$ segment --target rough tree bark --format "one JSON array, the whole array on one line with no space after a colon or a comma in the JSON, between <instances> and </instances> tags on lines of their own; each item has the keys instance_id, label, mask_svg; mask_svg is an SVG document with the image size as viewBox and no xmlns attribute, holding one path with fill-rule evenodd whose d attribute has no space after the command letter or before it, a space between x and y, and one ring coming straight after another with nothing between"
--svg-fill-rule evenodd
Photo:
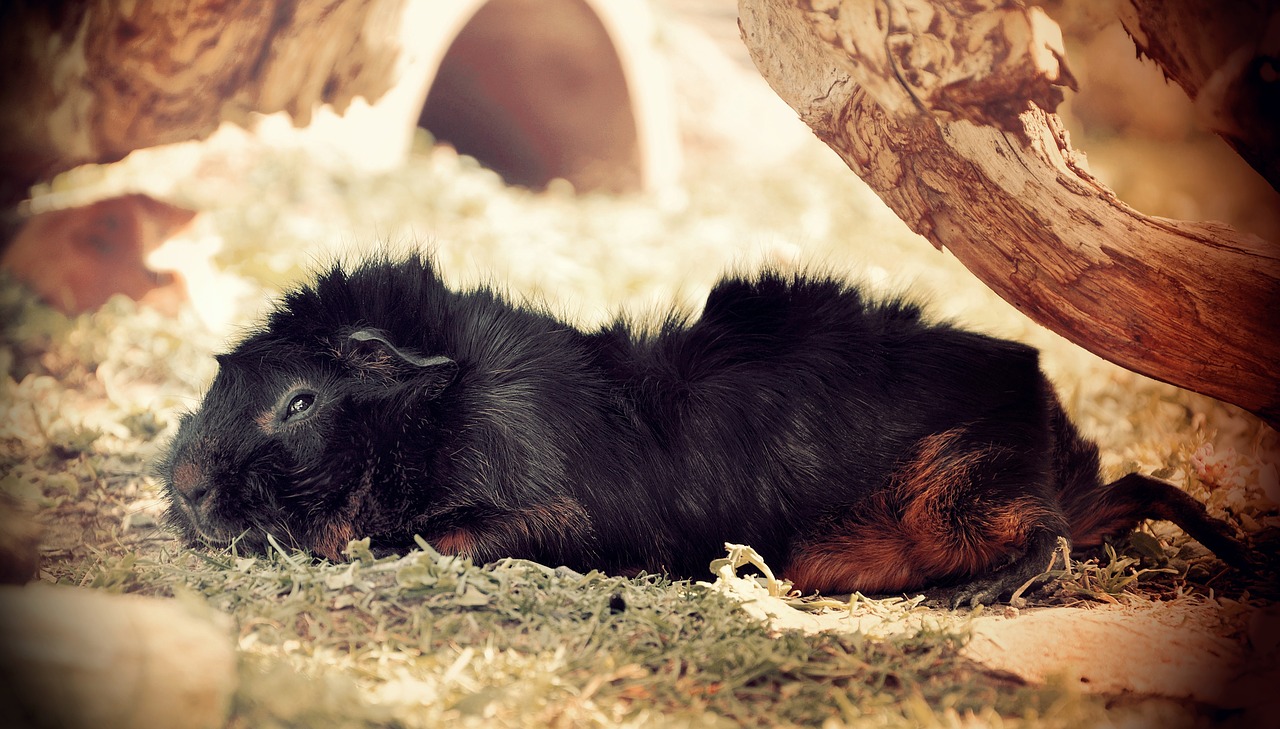
<instances>
[{"instance_id":1,"label":"rough tree bark","mask_svg":"<svg viewBox=\"0 0 1280 729\"><path fill-rule=\"evenodd\" d=\"M314 109L327 103L341 113L356 95L375 100L390 87L398 49L397 27L405 0L193 0L189 2L78 0L50 3L19 0L0 5L0 208L24 198L29 185L81 164L113 162L137 148L202 138L213 132L222 121L245 124L251 112L287 111L298 126L307 124Z\"/></svg>"},{"instance_id":2,"label":"rough tree bark","mask_svg":"<svg viewBox=\"0 0 1280 729\"><path fill-rule=\"evenodd\" d=\"M906 0L739 0L740 27L755 63L771 86L914 230L952 253L989 287L1042 324L1095 353L1132 370L1242 406L1274 424L1280 423L1280 323L1280 256L1275 245L1218 223L1178 221L1146 216L1126 205L1088 173L1053 111L1074 82L1066 66L1058 26L1039 8L997 0L975 0L962 4Z\"/></svg>"}]
</instances>

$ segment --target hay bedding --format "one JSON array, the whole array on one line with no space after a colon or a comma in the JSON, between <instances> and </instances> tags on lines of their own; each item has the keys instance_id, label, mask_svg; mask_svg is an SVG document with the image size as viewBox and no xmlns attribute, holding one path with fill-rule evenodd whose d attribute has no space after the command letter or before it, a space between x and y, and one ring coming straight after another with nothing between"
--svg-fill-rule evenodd
<instances>
[{"instance_id":1,"label":"hay bedding","mask_svg":"<svg viewBox=\"0 0 1280 729\"><path fill-rule=\"evenodd\" d=\"M1077 725L1108 720L1183 721L1211 716L1205 705L1257 706L1274 700L1256 687L1276 664L1275 614L1171 526L1146 526L1116 558L1073 565L1057 593L1024 610L991 610L976 618L927 610L909 600L804 603L737 576L731 563L705 585L578 574L517 561L484 568L427 551L377 561L355 542L353 564L333 565L282 552L267 559L186 551L158 526L163 507L147 467L215 371L211 357L277 293L320 263L370 250L430 246L453 284L492 281L589 326L621 306L642 314L676 299L692 309L723 270L761 265L815 267L845 272L876 290L912 289L936 316L1036 345L1074 418L1101 443L1108 473L1141 469L1173 480L1250 533L1277 523L1276 433L1230 407L1124 372L1037 327L904 227L830 153L779 114L776 119L779 163L751 167L738 152L762 136L709 125L690 101L685 120L693 146L684 189L634 197L577 196L558 186L540 194L504 187L493 173L423 139L405 169L370 177L320 153L227 130L205 143L137 153L120 164L65 174L37 200L61 206L128 190L149 191L205 211L195 228L169 252L192 280L194 304L175 321L117 299L94 314L68 319L36 303L8 280L0 290L5 342L0 354L4 415L0 422L2 488L30 505L43 529L41 581L105 591L169 597L230 617L239 665L229 721L236 726L785 724L841 726ZM1089 689L1131 698L1117 702L1091 697Z\"/></svg>"}]
</instances>

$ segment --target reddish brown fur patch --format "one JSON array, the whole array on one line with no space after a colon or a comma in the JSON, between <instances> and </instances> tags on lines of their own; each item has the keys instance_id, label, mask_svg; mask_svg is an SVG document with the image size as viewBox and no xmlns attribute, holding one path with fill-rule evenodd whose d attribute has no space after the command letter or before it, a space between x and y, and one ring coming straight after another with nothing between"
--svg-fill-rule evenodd
<instances>
[{"instance_id":1,"label":"reddish brown fur patch","mask_svg":"<svg viewBox=\"0 0 1280 729\"><path fill-rule=\"evenodd\" d=\"M173 471L172 476L173 485L180 493L188 494L198 486L203 479L203 475L202 471L195 463L188 461L184 461L176 466Z\"/></svg>"},{"instance_id":2,"label":"reddish brown fur patch","mask_svg":"<svg viewBox=\"0 0 1280 729\"><path fill-rule=\"evenodd\" d=\"M1100 546L1106 538L1132 528L1138 517L1134 505L1127 503L1113 503L1101 498L1092 509L1074 514L1070 527L1072 548L1085 549Z\"/></svg>"},{"instance_id":3,"label":"reddish brown fur patch","mask_svg":"<svg viewBox=\"0 0 1280 729\"><path fill-rule=\"evenodd\" d=\"M910 555L928 576L976 571L988 562L970 548L981 544L973 544L956 519L958 510L965 508L966 494L972 487L972 471L986 454L981 451L954 453L950 450L962 431L953 430L923 439L916 457L895 477L893 488L904 507L902 524L908 534L916 535Z\"/></svg>"},{"instance_id":4,"label":"reddish brown fur patch","mask_svg":"<svg viewBox=\"0 0 1280 729\"><path fill-rule=\"evenodd\" d=\"M359 537L356 526L358 517L365 507L372 489L372 472L366 472L355 489L351 492L343 509L320 527L307 546L311 551L332 561L341 561L343 552L350 541Z\"/></svg>"},{"instance_id":5,"label":"reddish brown fur patch","mask_svg":"<svg viewBox=\"0 0 1280 729\"><path fill-rule=\"evenodd\" d=\"M974 468L993 454L988 450L958 451L954 444L963 432L955 429L923 439L915 457L899 471L887 493L837 525L833 532L796 548L784 573L801 591L882 593L915 589L940 579L978 574L987 571L1024 545L1031 526L1042 522L1047 512L1035 498L1027 497L991 504L977 504L973 479Z\"/></svg>"},{"instance_id":6,"label":"reddish brown fur patch","mask_svg":"<svg viewBox=\"0 0 1280 729\"><path fill-rule=\"evenodd\" d=\"M258 414L254 419L254 421L262 432L269 435L275 432L273 425L276 419L276 414L274 409L268 409Z\"/></svg>"},{"instance_id":7,"label":"reddish brown fur patch","mask_svg":"<svg viewBox=\"0 0 1280 729\"><path fill-rule=\"evenodd\" d=\"M474 535L464 529L458 529L446 533L434 539L430 543L440 554L471 556L474 552L476 541Z\"/></svg>"},{"instance_id":8,"label":"reddish brown fur patch","mask_svg":"<svg viewBox=\"0 0 1280 729\"><path fill-rule=\"evenodd\" d=\"M485 536L491 540L491 548L501 552L509 551L512 546L519 544L534 546L560 542L582 532L591 523L588 515L578 500L567 497L558 497L548 502L525 505L518 511L509 512L506 518L477 526L477 531L483 530Z\"/></svg>"},{"instance_id":9,"label":"reddish brown fur patch","mask_svg":"<svg viewBox=\"0 0 1280 729\"><path fill-rule=\"evenodd\" d=\"M921 584L923 579L909 558L913 545L912 540L884 503L878 503L856 520L843 523L848 533L830 535L819 541L805 545L794 553L782 575L803 592L841 593L859 591L869 593L902 591Z\"/></svg>"},{"instance_id":10,"label":"reddish brown fur patch","mask_svg":"<svg viewBox=\"0 0 1280 729\"><path fill-rule=\"evenodd\" d=\"M1054 516L1038 499L1028 496L1016 499L1005 505L987 517L985 532L991 544L997 544L1009 548L1020 547L1025 544L1035 526L1047 524Z\"/></svg>"},{"instance_id":11,"label":"reddish brown fur patch","mask_svg":"<svg viewBox=\"0 0 1280 729\"><path fill-rule=\"evenodd\" d=\"M576 499L561 497L548 503L531 505L521 513L522 518L513 524L514 528L521 532L526 538L539 542L545 541L550 537L558 539L570 534L576 533L589 523L589 517L584 507Z\"/></svg>"},{"instance_id":12,"label":"reddish brown fur patch","mask_svg":"<svg viewBox=\"0 0 1280 729\"><path fill-rule=\"evenodd\" d=\"M327 523L312 545L312 551L321 556L333 562L341 561L343 551L351 540L355 538L354 530L349 522L334 522Z\"/></svg>"},{"instance_id":13,"label":"reddish brown fur patch","mask_svg":"<svg viewBox=\"0 0 1280 729\"><path fill-rule=\"evenodd\" d=\"M913 556L931 576L973 575L984 571L1024 545L1031 526L1042 522L1046 515L1044 507L1033 497L1021 497L1006 502L980 503L974 491L973 472L980 463L993 455L989 450L954 452L948 449L960 432L950 431L926 439L916 459L904 470L899 487L906 503L903 522L908 532L920 535L912 550Z\"/></svg>"},{"instance_id":14,"label":"reddish brown fur patch","mask_svg":"<svg viewBox=\"0 0 1280 729\"><path fill-rule=\"evenodd\" d=\"M480 562L527 552L533 549L575 539L590 528L590 520L585 510L577 500L567 497L559 497L546 503L530 504L496 517L445 532L428 540L442 554L463 554Z\"/></svg>"}]
</instances>

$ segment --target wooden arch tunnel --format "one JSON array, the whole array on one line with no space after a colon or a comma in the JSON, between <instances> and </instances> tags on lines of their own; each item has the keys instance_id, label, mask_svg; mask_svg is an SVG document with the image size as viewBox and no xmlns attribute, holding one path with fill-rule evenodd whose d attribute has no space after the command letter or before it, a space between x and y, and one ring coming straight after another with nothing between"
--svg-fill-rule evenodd
<instances>
[{"instance_id":1,"label":"wooden arch tunnel","mask_svg":"<svg viewBox=\"0 0 1280 729\"><path fill-rule=\"evenodd\" d=\"M482 5L458 33L440 62L418 122L436 137L499 172L508 183L541 189L553 178L567 179L579 190L627 191L642 188L643 172L638 131L625 73L608 32L590 6L580 0L536 4L520 0L490 0Z\"/></svg>"},{"instance_id":2,"label":"wooden arch tunnel","mask_svg":"<svg viewBox=\"0 0 1280 729\"><path fill-rule=\"evenodd\" d=\"M539 189L556 177L569 181L577 191L630 192L662 189L676 184L682 166L671 81L655 43L656 33L648 5L638 0L408 0L398 25L400 54L395 84L370 107L358 101L341 116L322 111L313 123L317 133L349 146L354 138L365 137L370 145L359 154L368 166L395 166L408 151L414 128L419 127L501 174L508 183ZM379 130L376 139L350 131L356 127Z\"/></svg>"}]
</instances>

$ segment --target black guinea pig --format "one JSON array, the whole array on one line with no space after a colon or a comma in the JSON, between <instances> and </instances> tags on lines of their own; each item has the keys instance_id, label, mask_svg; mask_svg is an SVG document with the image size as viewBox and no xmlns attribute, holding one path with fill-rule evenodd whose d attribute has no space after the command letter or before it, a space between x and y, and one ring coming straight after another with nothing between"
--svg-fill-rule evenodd
<instances>
[{"instance_id":1,"label":"black guinea pig","mask_svg":"<svg viewBox=\"0 0 1280 729\"><path fill-rule=\"evenodd\" d=\"M1173 520L1225 560L1243 567L1251 558L1226 524L1210 518L1198 502L1169 484L1135 473L1103 486L1095 447L1068 421L1030 346L926 322L917 307L898 300L869 300L848 282L772 272L720 280L697 318L674 313L645 327L622 318L596 331L584 331L533 307L512 305L490 289L450 291L424 256L333 268L285 296L261 327L217 360L220 370L197 412L185 416L160 468L170 506L168 519L188 542L264 550L267 536L336 561L350 539L368 537L377 551L409 550L419 534L439 550L484 562L508 556L613 573L664 572L675 577L703 576L726 542L750 544L803 592L884 594L937 588L954 604L1000 600L1047 567L1059 536L1088 547L1149 517Z\"/></svg>"}]
</instances>

